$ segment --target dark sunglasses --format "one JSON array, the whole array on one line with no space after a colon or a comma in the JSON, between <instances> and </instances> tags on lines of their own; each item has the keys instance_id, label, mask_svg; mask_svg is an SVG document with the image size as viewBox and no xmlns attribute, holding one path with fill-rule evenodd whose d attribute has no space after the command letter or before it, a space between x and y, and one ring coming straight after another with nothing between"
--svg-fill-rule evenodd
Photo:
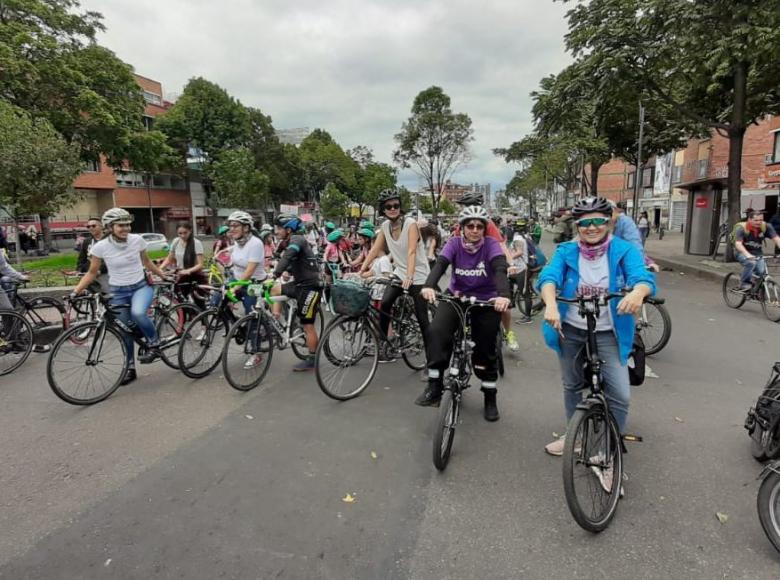
<instances>
[{"instance_id":1,"label":"dark sunglasses","mask_svg":"<svg viewBox=\"0 0 780 580\"><path fill-rule=\"evenodd\" d=\"M384 207L385 210L393 210L400 209L400 207L401 207L399 203L395 203L393 204L386 204Z\"/></svg>"},{"instance_id":2,"label":"dark sunglasses","mask_svg":"<svg viewBox=\"0 0 780 580\"><path fill-rule=\"evenodd\" d=\"M88 224L87 223L86 228L95 228L100 227L100 224Z\"/></svg>"},{"instance_id":3,"label":"dark sunglasses","mask_svg":"<svg viewBox=\"0 0 780 580\"><path fill-rule=\"evenodd\" d=\"M485 229L485 225L480 222L473 222L475 223L469 223L464 225L465 229L474 230L483 230Z\"/></svg>"},{"instance_id":4,"label":"dark sunglasses","mask_svg":"<svg viewBox=\"0 0 780 580\"><path fill-rule=\"evenodd\" d=\"M579 228L587 228L591 226L601 227L607 224L611 220L608 218L603 217L599 218L587 218L581 219L576 222Z\"/></svg>"}]
</instances>

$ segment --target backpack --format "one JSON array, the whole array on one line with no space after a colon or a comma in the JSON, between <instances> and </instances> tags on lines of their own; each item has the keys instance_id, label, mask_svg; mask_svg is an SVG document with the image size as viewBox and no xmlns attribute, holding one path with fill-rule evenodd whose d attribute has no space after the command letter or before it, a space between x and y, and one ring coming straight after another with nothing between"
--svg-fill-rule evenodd
<instances>
[{"instance_id":1,"label":"backpack","mask_svg":"<svg viewBox=\"0 0 780 580\"><path fill-rule=\"evenodd\" d=\"M547 258L541 249L533 241L530 235L526 234L523 237L526 243L527 248L526 252L528 257L528 268L540 268L545 266L547 262Z\"/></svg>"},{"instance_id":2,"label":"backpack","mask_svg":"<svg viewBox=\"0 0 780 580\"><path fill-rule=\"evenodd\" d=\"M630 384L633 386L638 386L643 384L645 378L646 362L646 357L645 346L642 338L638 331L635 331L632 348L628 361L628 368Z\"/></svg>"},{"instance_id":3,"label":"backpack","mask_svg":"<svg viewBox=\"0 0 780 580\"><path fill-rule=\"evenodd\" d=\"M732 245L736 242L736 235L738 228L742 228L747 233L747 222L738 222L733 228L729 236L729 240ZM761 222L761 232L763 235L766 231L766 222Z\"/></svg>"}]
</instances>

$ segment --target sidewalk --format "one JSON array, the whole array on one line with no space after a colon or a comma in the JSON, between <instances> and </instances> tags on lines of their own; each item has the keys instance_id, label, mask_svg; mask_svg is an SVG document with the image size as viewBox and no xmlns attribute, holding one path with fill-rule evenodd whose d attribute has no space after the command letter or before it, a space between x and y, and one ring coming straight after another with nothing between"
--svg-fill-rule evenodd
<instances>
[{"instance_id":1,"label":"sidewalk","mask_svg":"<svg viewBox=\"0 0 780 580\"><path fill-rule=\"evenodd\" d=\"M646 243L646 253L665 270L672 270L683 274L694 275L701 278L721 282L729 272L741 272L741 268L737 262L729 263L722 262L723 254L719 254L719 261L713 261L710 256L689 255L684 253L684 235L676 232L665 234L664 239L660 241L655 233L651 234Z\"/></svg>"}]
</instances>

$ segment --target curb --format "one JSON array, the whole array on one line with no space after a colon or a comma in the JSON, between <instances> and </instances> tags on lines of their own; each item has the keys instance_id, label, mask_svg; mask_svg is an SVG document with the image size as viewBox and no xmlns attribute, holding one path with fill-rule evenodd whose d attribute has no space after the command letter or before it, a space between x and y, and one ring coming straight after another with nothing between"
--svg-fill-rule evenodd
<instances>
[{"instance_id":1,"label":"curb","mask_svg":"<svg viewBox=\"0 0 780 580\"><path fill-rule=\"evenodd\" d=\"M722 282L726 276L732 270L726 271L719 271L701 266L697 266L693 265L669 258L652 256L654 261L663 268L670 268L673 270L692 275L702 279L714 281L718 282Z\"/></svg>"},{"instance_id":2,"label":"curb","mask_svg":"<svg viewBox=\"0 0 780 580\"><path fill-rule=\"evenodd\" d=\"M29 288L20 288L18 292L28 298L34 298L44 296L57 298L61 298L68 295L76 285L72 286L43 287Z\"/></svg>"}]
</instances>

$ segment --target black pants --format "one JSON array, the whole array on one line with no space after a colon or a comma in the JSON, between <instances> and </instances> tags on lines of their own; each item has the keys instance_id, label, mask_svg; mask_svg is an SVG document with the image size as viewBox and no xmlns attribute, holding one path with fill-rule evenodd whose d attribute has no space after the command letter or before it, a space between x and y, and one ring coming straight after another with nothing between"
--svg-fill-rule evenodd
<instances>
[{"instance_id":1,"label":"black pants","mask_svg":"<svg viewBox=\"0 0 780 580\"><path fill-rule=\"evenodd\" d=\"M475 375L484 382L495 383L498 377L497 366L497 336L501 321L501 313L489 308L476 308L471 310L471 339L475 344L472 356L472 363ZM461 323L459 314L454 310L459 306L446 302L441 302L429 327L426 348L428 368L443 371L448 368L455 338Z\"/></svg>"},{"instance_id":2,"label":"black pants","mask_svg":"<svg viewBox=\"0 0 780 580\"><path fill-rule=\"evenodd\" d=\"M402 288L394 286L387 286L383 295L380 308L380 328L383 334L387 336L391 320L390 315L394 303L403 293ZM409 292L413 298L414 304L415 314L421 329L424 342L426 342L427 330L430 324L428 316L428 307L427 303L420 294L422 287L421 285L413 285L409 288Z\"/></svg>"}]
</instances>

